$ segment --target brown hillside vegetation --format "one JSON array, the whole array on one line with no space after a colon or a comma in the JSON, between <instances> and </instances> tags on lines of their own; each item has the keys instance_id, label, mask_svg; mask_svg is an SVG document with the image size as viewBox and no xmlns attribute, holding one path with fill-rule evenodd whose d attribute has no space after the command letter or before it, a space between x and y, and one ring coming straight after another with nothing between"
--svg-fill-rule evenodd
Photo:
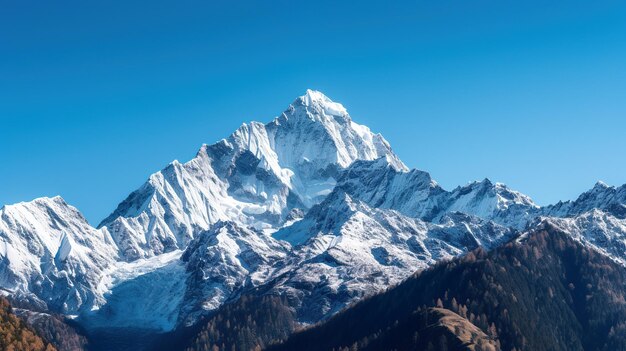
<instances>
[{"instance_id":1,"label":"brown hillside vegetation","mask_svg":"<svg viewBox=\"0 0 626 351\"><path fill-rule=\"evenodd\" d=\"M437 334L449 335L452 340L448 342L449 348L453 351L452 345L458 344L455 350L495 350L497 345L495 341L488 336L481 330L471 323L466 319L451 311L443 308L429 308L428 313L438 321L431 324L426 328L437 329L441 329L441 333L435 333L431 340L438 340Z\"/></svg>"},{"instance_id":2,"label":"brown hillside vegetation","mask_svg":"<svg viewBox=\"0 0 626 351\"><path fill-rule=\"evenodd\" d=\"M49 343L45 341L34 332L31 328L27 326L25 322L14 314L12 312L11 306L5 298L0 297L0 350L7 351L52 351L57 349Z\"/></svg>"},{"instance_id":3,"label":"brown hillside vegetation","mask_svg":"<svg viewBox=\"0 0 626 351\"><path fill-rule=\"evenodd\" d=\"M27 323L37 334L50 342L60 351L82 351L87 349L87 338L77 333L77 330L65 322L62 316L35 312L28 310L22 310L15 307L14 313L27 322Z\"/></svg>"}]
</instances>

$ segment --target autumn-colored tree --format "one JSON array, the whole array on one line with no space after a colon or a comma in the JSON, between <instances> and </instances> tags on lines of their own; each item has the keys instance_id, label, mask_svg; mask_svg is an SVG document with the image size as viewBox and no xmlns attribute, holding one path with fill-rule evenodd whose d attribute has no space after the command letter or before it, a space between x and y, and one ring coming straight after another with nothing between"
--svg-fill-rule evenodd
<instances>
[{"instance_id":1,"label":"autumn-colored tree","mask_svg":"<svg viewBox=\"0 0 626 351\"><path fill-rule=\"evenodd\" d=\"M27 324L13 313L10 303L4 298L0 297L0 350L13 351L55 351L56 348L36 334L33 329L26 325Z\"/></svg>"}]
</instances>

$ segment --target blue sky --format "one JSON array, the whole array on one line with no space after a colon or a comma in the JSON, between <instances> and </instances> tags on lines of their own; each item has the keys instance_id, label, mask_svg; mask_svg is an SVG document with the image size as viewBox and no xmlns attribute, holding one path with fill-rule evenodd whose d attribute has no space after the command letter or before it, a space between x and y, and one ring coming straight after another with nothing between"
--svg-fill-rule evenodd
<instances>
[{"instance_id":1,"label":"blue sky","mask_svg":"<svg viewBox=\"0 0 626 351\"><path fill-rule=\"evenodd\" d=\"M575 197L599 180L615 185L626 184L626 5L623 1L440 1L348 2L244 1L110 2L106 5L82 1L0 1L0 205L60 194L96 224L150 175L174 159L185 161L192 157L202 143L211 143L228 135L244 121L272 119L307 88L317 89L345 105L355 120L383 134L408 166L429 171L447 189L485 176L528 194L541 205Z\"/></svg>"}]
</instances>

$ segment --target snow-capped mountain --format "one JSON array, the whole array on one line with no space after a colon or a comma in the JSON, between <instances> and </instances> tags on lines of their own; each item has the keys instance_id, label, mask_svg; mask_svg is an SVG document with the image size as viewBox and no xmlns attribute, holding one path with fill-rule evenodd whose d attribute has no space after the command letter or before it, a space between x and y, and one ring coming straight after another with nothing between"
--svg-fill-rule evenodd
<instances>
[{"instance_id":1,"label":"snow-capped mountain","mask_svg":"<svg viewBox=\"0 0 626 351\"><path fill-rule=\"evenodd\" d=\"M278 117L268 124L254 122L243 125L229 137L211 145L204 145L192 160L184 164L175 161L163 170L152 175L142 187L131 194L99 227L107 226L127 261L184 248L194 236L219 221L230 221L260 229L280 227L293 208L307 209L319 202L333 189L338 172L356 160L372 160L384 157L394 169L403 171L407 168L392 151L387 141L379 134L374 134L366 127L353 122L343 105L334 102L319 92L308 90L305 95L298 98Z\"/></svg>"},{"instance_id":2,"label":"snow-capped mountain","mask_svg":"<svg viewBox=\"0 0 626 351\"><path fill-rule=\"evenodd\" d=\"M505 185L501 183L492 183L488 178L478 182L473 182L465 186L458 187L451 192L448 196L448 201L444 212L461 212L471 214L481 218L490 220L503 225L520 229L524 228L528 221L532 219L539 207L529 197L518 192L510 189Z\"/></svg>"},{"instance_id":3,"label":"snow-capped mountain","mask_svg":"<svg viewBox=\"0 0 626 351\"><path fill-rule=\"evenodd\" d=\"M547 206L543 209L542 214L546 216L557 217L572 217L597 209L605 211L610 213L617 217L622 218L626 218L626 184L619 187L610 186L600 181L599 180L592 189L582 194L574 201L559 202L555 205Z\"/></svg>"},{"instance_id":4,"label":"snow-capped mountain","mask_svg":"<svg viewBox=\"0 0 626 351\"><path fill-rule=\"evenodd\" d=\"M92 228L77 209L68 204L59 196L52 198L40 198L33 201L4 206L0 211L0 287L21 296L40 307L67 314L75 314L84 309L105 302L98 288L100 278L111 264L117 260L117 248L106 228L98 229Z\"/></svg>"},{"instance_id":5,"label":"snow-capped mountain","mask_svg":"<svg viewBox=\"0 0 626 351\"><path fill-rule=\"evenodd\" d=\"M244 124L229 137L211 145L203 145L193 159L185 163L175 161L153 175L96 228L91 227L78 211L58 197L6 206L0 210L0 288L54 312L77 315L77 321L87 328L131 327L165 331L196 322L201 316L246 293L277 293L286 295L300 322L315 323L363 297L400 282L415 271L480 246L492 248L508 240L525 228L549 220L586 244L626 265L626 186L615 188L601 183L575 200L539 208L529 197L487 179L445 191L426 171L408 170L383 137L352 121L345 108L318 92L309 90L271 122Z\"/></svg>"},{"instance_id":6,"label":"snow-capped mountain","mask_svg":"<svg viewBox=\"0 0 626 351\"><path fill-rule=\"evenodd\" d=\"M396 170L385 162L375 161L358 161L343 172L339 178L337 186L342 188L352 196L366 202L371 206L379 208L394 209L408 216L436 222L448 214L455 212L461 212L496 222L503 225L521 229L538 214L539 208L530 198L499 183L493 183L487 179L480 182L473 182L465 186L459 187L451 191L446 191L435 182L427 172L416 170L406 172Z\"/></svg>"}]
</instances>

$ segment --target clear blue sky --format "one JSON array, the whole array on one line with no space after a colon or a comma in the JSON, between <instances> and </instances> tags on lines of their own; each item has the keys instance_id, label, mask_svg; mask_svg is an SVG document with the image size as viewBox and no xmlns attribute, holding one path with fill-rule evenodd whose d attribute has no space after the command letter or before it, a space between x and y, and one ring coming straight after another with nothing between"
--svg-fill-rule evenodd
<instances>
[{"instance_id":1,"label":"clear blue sky","mask_svg":"<svg viewBox=\"0 0 626 351\"><path fill-rule=\"evenodd\" d=\"M320 90L346 106L355 120L383 134L409 167L427 170L447 189L484 177L503 182L544 204L574 197L600 179L615 186L626 182L626 5L625 1L425 1L207 1L145 2L45 1L0 1L0 205L59 194L82 211L94 225L149 176L174 159L185 161L192 157L202 143L211 143L226 136L246 120L270 121L307 88Z\"/></svg>"}]
</instances>

